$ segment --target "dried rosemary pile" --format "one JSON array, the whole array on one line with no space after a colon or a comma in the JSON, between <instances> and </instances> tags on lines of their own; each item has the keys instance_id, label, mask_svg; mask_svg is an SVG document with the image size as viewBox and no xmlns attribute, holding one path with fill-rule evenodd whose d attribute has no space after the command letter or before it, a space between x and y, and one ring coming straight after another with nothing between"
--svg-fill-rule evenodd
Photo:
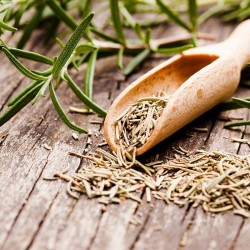
<instances>
[{"instance_id":1,"label":"dried rosemary pile","mask_svg":"<svg viewBox=\"0 0 250 250\"><path fill-rule=\"evenodd\" d=\"M147 97L139 99L137 102L131 105L118 117L117 122L115 127L117 144L120 145L121 154L125 151L129 152L133 152L133 155L135 155L136 148L138 148L145 144L147 140L150 136L156 124L164 109L167 104L169 97L163 92L157 96Z\"/></svg>"},{"instance_id":2,"label":"dried rosemary pile","mask_svg":"<svg viewBox=\"0 0 250 250\"><path fill-rule=\"evenodd\" d=\"M58 172L54 175L69 182L67 190L69 194L75 198L78 198L80 193L86 194L90 198L98 197L98 201L105 204L113 203L118 203L122 200L128 198L141 203L141 194L145 188L147 202L151 202L152 198L164 200L167 204L171 202L181 206L190 203L196 206L201 205L205 211L218 213L228 210L233 210L235 214L241 215L245 217L249 217L250 203L250 155L246 156L233 155L220 152L209 152L200 150L190 153L180 147L179 154L165 163L161 161L152 162L148 164L143 164L135 160L133 166L128 167L123 165L118 159L116 154L111 154L101 149L97 149L95 153L88 155L73 154L79 157L85 158L87 162L86 166L77 173L71 176Z\"/></svg>"}]
</instances>

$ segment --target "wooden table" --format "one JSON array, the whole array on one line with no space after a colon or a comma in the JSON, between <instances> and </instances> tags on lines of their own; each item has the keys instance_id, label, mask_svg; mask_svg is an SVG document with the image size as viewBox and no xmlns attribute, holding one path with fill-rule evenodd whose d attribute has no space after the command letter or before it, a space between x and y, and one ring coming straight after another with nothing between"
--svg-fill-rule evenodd
<instances>
[{"instance_id":1,"label":"wooden table","mask_svg":"<svg viewBox=\"0 0 250 250\"><path fill-rule=\"evenodd\" d=\"M41 177L52 175L55 171L71 165L71 174L84 165L78 158L67 155L69 150L81 153L88 147L86 135L79 135L79 141L75 141L72 137L72 132L61 122L53 109L48 97L40 99L36 105L27 107L9 122L0 128L0 249L6 250L43 249L103 249L162 249L166 250L185 249L213 250L217 249L238 250L249 249L250 221L234 215L230 212L214 215L204 213L201 208L195 208L187 206L181 208L173 204L167 205L163 202L154 200L151 205L146 202L144 193L141 194L143 201L141 205L129 200L123 202L119 205L109 205L103 212L103 206L94 199L90 200L83 195L78 201L66 195L66 183L60 180L56 181L46 181ZM249 145L230 142L232 137L249 138L249 128L227 130L223 128L224 122L219 118L222 116L249 119L249 110L242 110L220 113L210 112L165 141L143 156L141 160L146 161L160 153L161 160L172 154L172 147L179 145L190 150L204 147L208 150L220 150L242 154L249 154ZM101 105L107 109L116 96L131 82L166 58L157 56L146 61L136 73L126 79L117 68L115 57L100 59L97 66L94 88L94 99ZM8 101L26 85L27 81L10 64L6 58L1 53L0 82L0 111L5 110ZM201 31L214 33L219 41L227 37L233 28L234 24L223 24L217 19L211 19L201 27ZM44 31L38 31L26 48L46 54L57 55L60 47L43 46L40 41ZM69 115L76 123L89 128L94 132L101 134L102 126L97 124L91 124L91 120L98 119L93 115L86 116L77 114ZM58 95L65 108L72 106L82 107L64 83L58 90ZM154 29L153 37L169 36L183 31L170 27L161 26ZM129 223L132 215L138 215L142 221L141 225L136 226ZM245 88L239 88L235 96L249 96L250 90ZM79 73L74 76L79 84L82 84L84 67L82 67ZM191 126L208 127L208 132L191 131ZM94 150L102 135L97 138L93 136L93 145L89 147ZM29 68L40 68L37 63L29 64ZM14 38L9 37L7 43L14 44ZM47 150L43 144L49 144L53 150ZM187 131L193 134L192 138L185 135Z\"/></svg>"}]
</instances>

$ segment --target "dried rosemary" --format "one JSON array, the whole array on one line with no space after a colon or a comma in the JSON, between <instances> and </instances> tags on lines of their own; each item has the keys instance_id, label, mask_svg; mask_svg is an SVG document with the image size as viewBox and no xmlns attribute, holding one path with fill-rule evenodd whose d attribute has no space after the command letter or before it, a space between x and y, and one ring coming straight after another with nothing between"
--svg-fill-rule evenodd
<instances>
[{"instance_id":1,"label":"dried rosemary","mask_svg":"<svg viewBox=\"0 0 250 250\"><path fill-rule=\"evenodd\" d=\"M136 103L132 104L118 117L115 128L117 144L120 145L121 149L125 150L128 152L133 152L137 148L141 147L145 143L152 133L153 130L167 103L169 99L169 96L162 92L158 96L146 97L139 99Z\"/></svg>"},{"instance_id":2,"label":"dried rosemary","mask_svg":"<svg viewBox=\"0 0 250 250\"><path fill-rule=\"evenodd\" d=\"M79 193L85 194L90 198L97 197L99 202L104 204L115 203L119 203L125 199L131 199L137 202L142 202L140 197L144 188L147 202L151 202L153 198L165 201L168 205L171 202L181 206L191 203L195 207L201 205L205 211L216 213L232 210L237 214L249 218L250 204L250 155L244 156L237 155L219 152L208 152L201 149L191 153L180 147L178 151L183 153L164 163L158 161L157 163L144 165L136 160L130 168L120 162L116 154L107 152L101 149L97 149L95 153L91 153L88 155L83 155L71 153L86 160L86 166L75 174L71 176L58 172L54 175L68 182L67 190L68 194L75 198L79 198Z\"/></svg>"}]
</instances>

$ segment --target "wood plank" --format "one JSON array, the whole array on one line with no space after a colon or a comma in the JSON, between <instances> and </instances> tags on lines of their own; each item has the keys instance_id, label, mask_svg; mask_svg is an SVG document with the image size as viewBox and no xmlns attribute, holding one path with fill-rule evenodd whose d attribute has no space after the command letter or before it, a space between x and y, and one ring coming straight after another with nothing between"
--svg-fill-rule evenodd
<instances>
[{"instance_id":1,"label":"wood plank","mask_svg":"<svg viewBox=\"0 0 250 250\"><path fill-rule=\"evenodd\" d=\"M153 201L151 205L146 202L144 192L140 193L143 199L141 206L130 200L124 202L120 205L109 205L106 209L95 200L90 200L83 196L78 201L67 196L65 183L60 181L53 181L49 182L42 179L42 175L48 175L70 163L72 173L83 165L79 159L67 155L67 151L83 152L86 147L86 136L81 135L79 141L74 141L71 137L71 131L62 124L53 110L50 103L46 100L41 100L33 107L26 109L0 129L0 135L0 158L2 165L0 175L1 188L0 197L0 218L1 224L0 249L138 249L176 249L180 248L191 249L230 249L244 249L249 229L249 219L243 223L242 219L229 213L213 216L205 214L202 210L187 207L180 208L172 204L168 206L163 202ZM185 128L144 155L143 159L149 160L159 153L161 158L171 155L171 147L180 145L189 149L195 149L206 145L207 149L213 150L222 148L229 152L237 152L240 146L223 137L243 136L243 132L225 130L221 121L214 121L213 114L209 113L194 122L195 126L207 126L211 132L206 133L194 132L193 138L186 138L185 133L192 125ZM94 88L95 100L103 106L107 108L120 91L139 76L166 58L156 58L148 60L139 71L125 80L121 73L116 69L114 57L102 59L99 63ZM12 96L15 89L22 87L25 83L20 77L20 85L15 78L15 74L11 79L12 71L0 80L5 82L0 89L0 103L5 103ZM218 20L214 19L204 25L203 31L216 32L221 40L229 34L233 26L228 24L218 25ZM65 86L61 86L58 93L64 106L75 105L81 105ZM89 123L93 116L70 115L77 123L90 128L95 131L100 132L100 127ZM229 115L246 118L250 112L244 111L227 112ZM138 216L142 221L142 225L136 226L129 224L131 216ZM165 27L161 26L154 30L153 37L163 36ZM82 82L84 66L80 68L80 72L76 78L78 83ZM180 32L173 27L164 32L169 35ZM239 151L245 153L250 150L247 145L242 145ZM44 142L52 145L52 150L48 151L43 146ZM6 66L0 68L0 73L10 68ZM250 91L240 90L239 95L246 94ZM59 48L53 47L51 53L56 53ZM221 225L228 230L225 236L225 230L221 230ZM102 137L93 139L94 144ZM45 118L39 120L41 116Z\"/></svg>"},{"instance_id":2,"label":"wood plank","mask_svg":"<svg viewBox=\"0 0 250 250\"><path fill-rule=\"evenodd\" d=\"M222 214L213 215L205 213L201 208L198 208L195 216L188 228L187 226L185 237L189 237L186 240L186 245L183 249L229 249L232 245L234 241L238 231L241 226L243 219L242 217L236 216L231 212L226 212ZM235 137L240 138L243 136L243 129L227 130L223 128L224 122L216 120L214 126L214 127L206 144L206 149L211 151L216 150L220 150L226 152L237 153L239 148L239 143L232 143L231 137ZM243 110L229 111L222 113L222 115L232 117L240 117L246 119L249 111ZM245 90L239 89L238 95L242 96L243 91L246 95ZM223 230L221 229L226 229L227 233ZM198 233L199 237L196 237Z\"/></svg>"}]
</instances>

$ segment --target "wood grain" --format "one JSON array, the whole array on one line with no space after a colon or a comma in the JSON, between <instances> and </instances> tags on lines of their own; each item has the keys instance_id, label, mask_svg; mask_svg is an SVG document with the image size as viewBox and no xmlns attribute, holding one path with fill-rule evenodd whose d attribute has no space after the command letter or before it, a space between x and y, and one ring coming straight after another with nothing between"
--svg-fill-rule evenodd
<instances>
[{"instance_id":1,"label":"wood grain","mask_svg":"<svg viewBox=\"0 0 250 250\"><path fill-rule=\"evenodd\" d=\"M73 249L162 249L166 250L189 249L235 249L240 250L249 249L247 240L250 230L249 220L244 220L230 212L220 215L205 214L200 208L196 209L188 206L180 207L155 200L151 204L147 203L143 191L141 195L143 201L141 205L129 200L125 201L118 205L110 205L105 208L94 200L90 200L82 195L78 201L66 195L66 184L61 181L46 181L41 177L49 176L57 170L69 165L71 174L85 165L78 158L67 155L69 150L81 153L87 148L94 150L96 144L102 140L102 134L98 137L92 136L93 145L87 145L87 135L79 135L79 141L73 140L71 131L63 125L46 97L33 106L29 106L0 129L0 184L0 249L7 250L17 249L21 250L30 249ZM231 136L249 138L250 129L224 130L223 126L224 122L215 118L219 115L249 119L249 110L239 110L218 114L214 111L208 113L157 146L141 157L142 161L149 161L159 152L161 160L172 154L172 147L180 145L189 150L200 148L204 146L209 150L217 149L237 153L245 154L249 153L249 146L244 144L231 143ZM98 60L94 89L94 99L107 109L116 96L127 86L145 72L166 59L162 57L156 57L148 59L139 70L126 80L116 66L116 58L112 57ZM8 100L27 84L27 80L17 73L1 53L0 82L0 109L5 110ZM234 25L221 23L216 19L212 19L202 27L202 31L215 33L219 40L223 40L231 31ZM82 105L65 85L61 85L57 94L66 110L68 106L78 106ZM90 124L91 119L98 119L95 115L86 116L74 114L69 115L76 123L89 128L94 132L101 134L102 126ZM59 47L45 48L40 44L36 44L40 35L39 31L27 48L36 50L46 54L56 55L59 51ZM159 26L153 32L154 37L168 36L183 32L173 27ZM78 74L72 73L80 86L82 84L84 67L83 66ZM207 127L209 131L204 133L192 131L191 126ZM141 224L136 226L129 223L131 216L136 216L141 219ZM249 96L250 90L241 88L237 92L237 96ZM52 146L52 150L47 150L42 146L46 143ZM38 68L39 64L28 65L33 68ZM187 131L193 134L191 138L186 136ZM10 42L14 43L14 38L9 38Z\"/></svg>"}]
</instances>

